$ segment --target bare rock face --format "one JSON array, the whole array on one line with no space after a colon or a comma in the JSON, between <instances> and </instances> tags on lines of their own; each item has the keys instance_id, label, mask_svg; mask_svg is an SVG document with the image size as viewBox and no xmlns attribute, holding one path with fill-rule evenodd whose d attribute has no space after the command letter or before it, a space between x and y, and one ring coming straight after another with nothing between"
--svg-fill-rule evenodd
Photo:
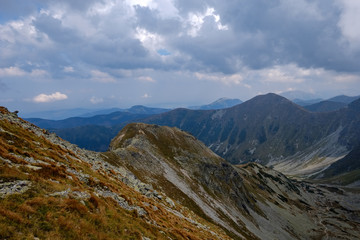
<instances>
[{"instance_id":1,"label":"bare rock face","mask_svg":"<svg viewBox=\"0 0 360 240\"><path fill-rule=\"evenodd\" d=\"M238 238L283 239L295 238L305 239L328 235L340 236L351 239L359 233L359 222L351 220L354 228L346 226L346 222L352 219L352 214L357 214L359 209L359 202L350 209L346 202L352 199L357 202L359 198L356 194L344 194L343 190L315 186L290 180L278 172L254 163L238 166L231 165L208 149L203 143L187 133L176 128L164 127L139 123L127 125L110 143L110 151L113 155L112 161L130 170L143 181L151 184L171 198L201 215L206 217L217 223ZM328 204L336 207L338 211L328 212ZM339 221L339 229L331 227L332 221ZM346 231L349 235L342 233Z\"/></svg>"},{"instance_id":2,"label":"bare rock face","mask_svg":"<svg viewBox=\"0 0 360 240\"><path fill-rule=\"evenodd\" d=\"M22 180L18 180L7 182L1 182L1 179L0 181L0 198L4 198L9 195L16 194L20 194L25 192L30 188L31 184L31 182L30 181Z\"/></svg>"}]
</instances>

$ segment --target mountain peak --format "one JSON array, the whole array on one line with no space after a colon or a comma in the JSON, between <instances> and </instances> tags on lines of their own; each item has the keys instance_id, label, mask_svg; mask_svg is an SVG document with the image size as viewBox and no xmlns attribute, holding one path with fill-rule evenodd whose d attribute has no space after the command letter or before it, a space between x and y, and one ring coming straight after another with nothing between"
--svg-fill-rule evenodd
<instances>
[{"instance_id":1,"label":"mountain peak","mask_svg":"<svg viewBox=\"0 0 360 240\"><path fill-rule=\"evenodd\" d=\"M115 138L111 141L109 149L111 151L116 151L116 149L127 147L132 144L137 146L140 145L143 150L146 149L146 146L156 146L162 155L166 157L175 157L174 149L181 149L184 151L189 151L196 152L203 155L216 156L204 144L188 133L177 128L173 127L161 126L153 124L135 123L131 123L124 127Z\"/></svg>"},{"instance_id":2,"label":"mountain peak","mask_svg":"<svg viewBox=\"0 0 360 240\"><path fill-rule=\"evenodd\" d=\"M291 101L284 97L276 94L274 93L266 93L268 94L260 95L259 95L251 99L244 103L245 105L245 103L252 106L253 107L261 107L269 109L273 107L279 108L281 105L285 106L285 105L294 107L299 108L299 106L295 104Z\"/></svg>"}]
</instances>

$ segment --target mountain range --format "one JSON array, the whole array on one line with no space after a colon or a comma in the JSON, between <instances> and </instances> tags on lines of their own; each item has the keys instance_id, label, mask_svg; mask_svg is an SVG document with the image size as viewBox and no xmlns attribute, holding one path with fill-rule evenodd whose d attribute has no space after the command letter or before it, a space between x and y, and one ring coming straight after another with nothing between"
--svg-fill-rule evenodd
<instances>
[{"instance_id":1,"label":"mountain range","mask_svg":"<svg viewBox=\"0 0 360 240\"><path fill-rule=\"evenodd\" d=\"M358 99L351 106L334 112L320 113L310 112L286 99L274 94L266 95L258 96L244 103L228 109L208 111L198 111L183 109L178 109L148 118L144 122L177 127L189 132L202 141L217 154L234 164L249 162L257 162L278 167L288 174L305 175L312 174L328 166L333 162L343 157L359 143L360 123L360 115L356 108L360 103ZM311 162L312 168L306 169ZM292 161L297 164L287 164Z\"/></svg>"},{"instance_id":2,"label":"mountain range","mask_svg":"<svg viewBox=\"0 0 360 240\"><path fill-rule=\"evenodd\" d=\"M360 235L360 194L354 189L295 181L276 171L256 163L233 165L210 150L206 145L190 134L177 128L141 123L134 123L126 125L111 142L107 152L98 153L82 149L65 141L53 134L17 117L4 108L0 109L0 239L171 239L324 239L328 238L355 239ZM357 109L357 104L352 104L352 108Z\"/></svg>"},{"instance_id":3,"label":"mountain range","mask_svg":"<svg viewBox=\"0 0 360 240\"><path fill-rule=\"evenodd\" d=\"M232 107L236 105L240 104L243 102L239 99L221 98L209 104L200 106L195 106L189 107L189 109L200 110L209 110L222 109Z\"/></svg>"},{"instance_id":4,"label":"mountain range","mask_svg":"<svg viewBox=\"0 0 360 240\"><path fill-rule=\"evenodd\" d=\"M339 109L320 112L313 112L292 102L285 98L274 94L267 94L258 96L243 103L230 108L214 110L200 110L176 109L159 114L139 115L120 112L88 118L81 118L83 122L75 127L63 127L71 123L70 119L59 121L31 121L34 123L55 132L62 137L85 148L98 151L106 151L111 140L126 124L133 122L140 122L177 127L190 133L206 144L209 148L232 164L237 164L249 162L257 162L274 168L288 175L292 175L299 178L322 178L330 174L323 175L319 173L345 157L360 143L359 136L360 130L358 104L359 106L359 99ZM348 173L359 169L354 161L343 174L347 174L349 179L340 182L349 184L360 179L359 175ZM347 101L349 97L338 97Z\"/></svg>"}]
</instances>

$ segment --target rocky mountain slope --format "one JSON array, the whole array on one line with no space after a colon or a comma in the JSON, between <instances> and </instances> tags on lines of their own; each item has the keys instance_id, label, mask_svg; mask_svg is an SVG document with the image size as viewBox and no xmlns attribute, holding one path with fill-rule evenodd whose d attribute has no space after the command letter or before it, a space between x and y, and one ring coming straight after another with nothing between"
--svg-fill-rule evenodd
<instances>
[{"instance_id":1,"label":"rocky mountain slope","mask_svg":"<svg viewBox=\"0 0 360 240\"><path fill-rule=\"evenodd\" d=\"M359 141L360 131L360 113L352 107L329 113L312 113L284 98L274 94L266 95L258 96L244 103L228 109L209 111L193 111L185 109L178 109L159 115L154 116L144 121L145 122L178 127L189 132L201 140L215 152L233 164L245 162L259 162L263 164L273 165L285 173L299 175L309 175L321 170L348 154L350 150L356 146ZM360 105L354 101L354 106Z\"/></svg>"},{"instance_id":2,"label":"rocky mountain slope","mask_svg":"<svg viewBox=\"0 0 360 240\"><path fill-rule=\"evenodd\" d=\"M18 118L15 114L9 112L4 108L0 108L0 239L175 239L230 239L222 229L197 215L154 189L151 185L141 182L129 171L124 168L112 165L104 160L107 156L97 153L83 150L63 140L52 134Z\"/></svg>"},{"instance_id":3,"label":"rocky mountain slope","mask_svg":"<svg viewBox=\"0 0 360 240\"><path fill-rule=\"evenodd\" d=\"M254 163L238 166L231 165L211 151L205 145L189 134L178 129L144 124L129 124L113 140L107 153L99 153L83 150L19 118L5 109L0 107L0 239L9 239L187 239L309 239L330 238L355 239L360 233L360 196L358 192L332 187L311 185L290 180L280 173Z\"/></svg>"},{"instance_id":4,"label":"rocky mountain slope","mask_svg":"<svg viewBox=\"0 0 360 240\"><path fill-rule=\"evenodd\" d=\"M233 238L260 239L311 239L331 237L355 239L358 234L359 222L359 193L351 193L335 187L317 186L289 180L284 175L255 163L238 166L231 165L208 149L204 144L198 141L191 135L178 129L138 123L126 126L113 140L107 155L113 164L124 167L131 171L143 181L153 185L168 196L207 219L217 223L226 229Z\"/></svg>"}]
</instances>

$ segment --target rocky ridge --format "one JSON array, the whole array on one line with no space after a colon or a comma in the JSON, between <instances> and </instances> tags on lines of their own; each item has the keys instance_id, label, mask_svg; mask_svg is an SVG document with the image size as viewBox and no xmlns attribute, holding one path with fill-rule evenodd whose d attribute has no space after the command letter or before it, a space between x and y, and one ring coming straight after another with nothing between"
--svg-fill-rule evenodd
<instances>
[{"instance_id":1,"label":"rocky ridge","mask_svg":"<svg viewBox=\"0 0 360 240\"><path fill-rule=\"evenodd\" d=\"M359 221L355 216L359 214L360 195L336 187L318 186L290 180L280 173L255 163L238 166L231 165L208 149L205 145L189 134L176 128L162 127L155 125L137 123L127 125L112 141L109 154L111 161L130 170L143 181L151 184L179 203L221 225L230 232L233 238L262 239L288 239L293 238L308 239L327 236L336 236L354 240L359 233ZM335 222L338 227L333 228ZM329 211L329 205L333 211ZM348 202L354 203L349 206Z\"/></svg>"},{"instance_id":2,"label":"rocky ridge","mask_svg":"<svg viewBox=\"0 0 360 240\"><path fill-rule=\"evenodd\" d=\"M144 239L230 239L220 228L208 222L154 189L150 184L143 183L129 171L122 167L115 166L104 160L105 156L101 154L84 150L63 140L58 137L19 118L13 113L8 112L5 108L0 108L0 198L0 239L40 238L63 239L101 239L116 239L120 238Z\"/></svg>"}]
</instances>

